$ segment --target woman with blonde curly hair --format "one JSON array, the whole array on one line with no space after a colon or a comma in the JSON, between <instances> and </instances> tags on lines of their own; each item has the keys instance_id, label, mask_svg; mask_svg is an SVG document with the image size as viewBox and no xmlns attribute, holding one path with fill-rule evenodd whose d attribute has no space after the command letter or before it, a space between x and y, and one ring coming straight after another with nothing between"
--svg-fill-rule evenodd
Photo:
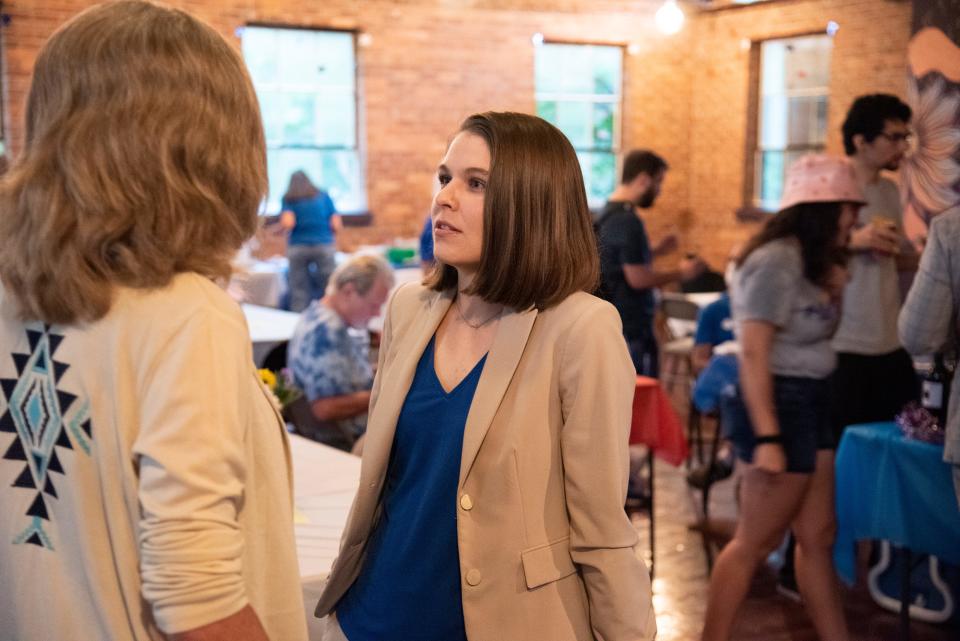
<instances>
[{"instance_id":1,"label":"woman with blonde curly hair","mask_svg":"<svg viewBox=\"0 0 960 641\"><path fill-rule=\"evenodd\" d=\"M186 13L139 1L122 1L89 8L56 31L38 55L27 106L25 148L0 185L0 452L0 513L0 574L8 582L0 638L51 641L71 639L306 639L293 537L287 447L283 425L255 373L243 314L218 285L230 274L230 258L257 226L257 211L266 189L264 137L255 94L240 56L215 32ZM49 597L67 590L70 598L57 604Z\"/></svg>"}]
</instances>

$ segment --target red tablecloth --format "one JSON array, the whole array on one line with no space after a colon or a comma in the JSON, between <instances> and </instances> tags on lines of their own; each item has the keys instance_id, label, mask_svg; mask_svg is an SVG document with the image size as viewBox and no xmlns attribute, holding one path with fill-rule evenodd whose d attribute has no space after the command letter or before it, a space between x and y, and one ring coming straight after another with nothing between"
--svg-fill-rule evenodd
<instances>
[{"instance_id":1,"label":"red tablecloth","mask_svg":"<svg viewBox=\"0 0 960 641\"><path fill-rule=\"evenodd\" d=\"M677 467L686 460L688 448L681 423L673 409L669 399L657 380L637 375L630 437L629 444L641 444L650 447L656 456Z\"/></svg>"}]
</instances>

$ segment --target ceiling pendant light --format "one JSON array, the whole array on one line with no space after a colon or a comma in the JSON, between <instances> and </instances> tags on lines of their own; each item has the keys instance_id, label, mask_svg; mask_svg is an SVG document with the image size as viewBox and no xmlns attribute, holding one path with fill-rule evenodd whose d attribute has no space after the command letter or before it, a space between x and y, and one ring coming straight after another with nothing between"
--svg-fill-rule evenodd
<instances>
[{"instance_id":1,"label":"ceiling pendant light","mask_svg":"<svg viewBox=\"0 0 960 641\"><path fill-rule=\"evenodd\" d=\"M680 31L683 25L685 17L683 12L677 4L676 0L665 0L664 4L657 11L655 15L655 21L658 28L661 32L667 35L673 35Z\"/></svg>"}]
</instances>

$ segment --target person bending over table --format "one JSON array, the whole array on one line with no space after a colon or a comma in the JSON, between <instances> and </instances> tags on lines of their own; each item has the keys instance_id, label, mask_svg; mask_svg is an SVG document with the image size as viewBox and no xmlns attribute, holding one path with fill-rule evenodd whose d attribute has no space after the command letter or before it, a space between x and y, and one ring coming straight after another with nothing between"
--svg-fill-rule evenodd
<instances>
[{"instance_id":1,"label":"person bending over table","mask_svg":"<svg viewBox=\"0 0 960 641\"><path fill-rule=\"evenodd\" d=\"M27 104L25 147L0 187L0 398L0 451L7 453L0 462L0 575L4 586L0 638L22 641L110 640L114 641L307 640L294 536L289 456L284 426L254 368L249 335L241 308L223 291L235 252L255 231L267 183L264 133L256 95L241 57L215 30L182 11L138 1L123 1L90 7L57 30L38 54Z\"/></svg>"},{"instance_id":2,"label":"person bending over table","mask_svg":"<svg viewBox=\"0 0 960 641\"><path fill-rule=\"evenodd\" d=\"M945 345L959 342L957 320L960 309L960 212L956 210L936 216L931 223L927 242L921 259L919 271L913 283L899 317L899 336L906 350L917 355L928 355L942 350ZM944 460L951 464L955 491L960 506L960 382L958 378L959 367L954 375L949 402L944 453Z\"/></svg>"},{"instance_id":3,"label":"person bending over table","mask_svg":"<svg viewBox=\"0 0 960 641\"><path fill-rule=\"evenodd\" d=\"M548 639L555 641L594 639L652 639L655 633L649 573L637 554L638 535L623 510L626 492L628 445L635 377L615 307L590 295L598 280L598 261L582 176L574 150L562 133L543 119L515 113L484 113L468 117L452 140L438 169L439 185L432 209L437 267L423 284L404 284L388 304L362 462L361 485L344 532L339 556L316 608L316 616L329 616L325 639L439 641L474 639Z\"/></svg>"},{"instance_id":4,"label":"person bending over table","mask_svg":"<svg viewBox=\"0 0 960 641\"><path fill-rule=\"evenodd\" d=\"M365 432L370 395L374 375L369 352L370 338L366 327L372 318L379 316L394 282L393 271L383 258L371 255L359 255L351 258L337 268L331 276L327 293L321 300L313 301L302 314L296 326L288 348L288 361L295 385L303 391L314 417L321 422L338 422L341 430L358 438ZM323 441L323 434L306 434L316 440Z\"/></svg>"},{"instance_id":5,"label":"person bending over table","mask_svg":"<svg viewBox=\"0 0 960 641\"><path fill-rule=\"evenodd\" d=\"M705 641L729 640L738 607L744 598L755 570L779 544L790 526L797 540L796 563L800 590L819 636L834 641L849 639L831 559L834 526L833 505L833 449L827 380L837 361L829 340L838 323L839 306L826 287L837 274L833 266L846 243L863 195L847 161L826 156L805 156L788 170L780 212L747 244L734 275L731 294L735 331L741 345L740 382L749 416L749 424L727 426L739 456L750 465L743 478L739 522L733 539L721 552L712 572L708 605L702 637Z\"/></svg>"}]
</instances>

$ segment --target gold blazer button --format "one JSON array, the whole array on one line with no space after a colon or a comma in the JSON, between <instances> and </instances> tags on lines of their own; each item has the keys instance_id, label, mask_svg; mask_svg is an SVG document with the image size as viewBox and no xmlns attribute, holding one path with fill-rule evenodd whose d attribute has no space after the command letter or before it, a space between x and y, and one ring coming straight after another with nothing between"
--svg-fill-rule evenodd
<instances>
[{"instance_id":1,"label":"gold blazer button","mask_svg":"<svg viewBox=\"0 0 960 641\"><path fill-rule=\"evenodd\" d=\"M463 494L460 499L460 505L463 510L468 511L472 509L473 503L471 497L467 494Z\"/></svg>"},{"instance_id":2,"label":"gold blazer button","mask_svg":"<svg viewBox=\"0 0 960 641\"><path fill-rule=\"evenodd\" d=\"M479 584L482 580L482 576L481 572L477 569L472 569L467 572L466 577L466 582L471 586L475 586Z\"/></svg>"}]
</instances>

